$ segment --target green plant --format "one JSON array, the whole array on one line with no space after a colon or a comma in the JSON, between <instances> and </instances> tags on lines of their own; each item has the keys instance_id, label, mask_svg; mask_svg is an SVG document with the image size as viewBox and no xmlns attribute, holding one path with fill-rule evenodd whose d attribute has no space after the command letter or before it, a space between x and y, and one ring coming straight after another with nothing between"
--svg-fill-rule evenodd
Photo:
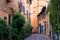
<instances>
[{"instance_id":1,"label":"green plant","mask_svg":"<svg viewBox=\"0 0 60 40\"><path fill-rule=\"evenodd\" d=\"M20 33L25 23L25 18L21 13L16 11L12 9L13 14L12 25L13 33L14 33L12 37L14 38L12 39L17 38L17 40L22 40L22 36L21 33ZM14 36L14 34L15 34L15 35Z\"/></svg>"},{"instance_id":2,"label":"green plant","mask_svg":"<svg viewBox=\"0 0 60 40\"><path fill-rule=\"evenodd\" d=\"M12 22L13 27L15 27L19 29L20 29L24 26L25 20L24 16L20 13L18 12L14 12L17 14L14 14Z\"/></svg>"},{"instance_id":3,"label":"green plant","mask_svg":"<svg viewBox=\"0 0 60 40\"><path fill-rule=\"evenodd\" d=\"M6 21L0 18L0 40L24 40L24 38L30 35L32 31L32 27L28 21L27 22L23 15L19 12L16 12L14 9L13 11L13 16L12 21L12 25L7 25Z\"/></svg>"},{"instance_id":4,"label":"green plant","mask_svg":"<svg viewBox=\"0 0 60 40\"><path fill-rule=\"evenodd\" d=\"M22 28L23 36L27 37L27 36L31 35L32 31L32 27L30 23L28 22L30 21L26 21L24 27Z\"/></svg>"},{"instance_id":5,"label":"green plant","mask_svg":"<svg viewBox=\"0 0 60 40\"><path fill-rule=\"evenodd\" d=\"M52 24L53 30L56 34L56 32L60 33L60 13L59 10L60 12L60 7L57 6L59 6L58 3L59 5L59 0L50 0L50 23Z\"/></svg>"},{"instance_id":6,"label":"green plant","mask_svg":"<svg viewBox=\"0 0 60 40\"><path fill-rule=\"evenodd\" d=\"M0 40L8 39L7 38L8 36L6 31L7 29L7 25L6 21L0 18Z\"/></svg>"},{"instance_id":7,"label":"green plant","mask_svg":"<svg viewBox=\"0 0 60 40\"><path fill-rule=\"evenodd\" d=\"M27 21L26 20L24 16L19 12L16 12L14 9L13 11L13 16L12 21L12 25L7 25L6 21L0 18L0 40L24 40L24 38L30 35L32 31L32 27L30 23Z\"/></svg>"}]
</instances>

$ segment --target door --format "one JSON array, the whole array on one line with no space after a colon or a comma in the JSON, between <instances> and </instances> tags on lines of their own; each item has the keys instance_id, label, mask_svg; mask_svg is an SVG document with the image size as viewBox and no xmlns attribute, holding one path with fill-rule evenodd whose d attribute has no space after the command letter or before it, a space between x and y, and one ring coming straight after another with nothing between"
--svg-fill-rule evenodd
<instances>
[{"instance_id":1,"label":"door","mask_svg":"<svg viewBox=\"0 0 60 40\"><path fill-rule=\"evenodd\" d=\"M39 24L39 25L38 29L39 27L38 31L39 29L38 33L40 34L43 34L44 33L43 30L43 25Z\"/></svg>"},{"instance_id":2,"label":"door","mask_svg":"<svg viewBox=\"0 0 60 40\"><path fill-rule=\"evenodd\" d=\"M41 24L40 30L41 28L40 33L43 34L43 26Z\"/></svg>"},{"instance_id":3,"label":"door","mask_svg":"<svg viewBox=\"0 0 60 40\"><path fill-rule=\"evenodd\" d=\"M41 31L41 28L40 30L41 24L39 24L38 31L39 35Z\"/></svg>"}]
</instances>

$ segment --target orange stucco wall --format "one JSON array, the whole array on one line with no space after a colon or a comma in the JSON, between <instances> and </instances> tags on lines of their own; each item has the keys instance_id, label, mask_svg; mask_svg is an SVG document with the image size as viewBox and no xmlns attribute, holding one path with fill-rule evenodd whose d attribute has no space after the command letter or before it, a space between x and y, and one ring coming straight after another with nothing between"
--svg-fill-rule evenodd
<instances>
[{"instance_id":1,"label":"orange stucco wall","mask_svg":"<svg viewBox=\"0 0 60 40\"><path fill-rule=\"evenodd\" d=\"M47 23L48 21L48 24L46 28L46 35L48 35L49 37L50 33L50 25L49 14L51 12L48 12L45 19L40 20L39 23L40 24L44 25L45 20Z\"/></svg>"},{"instance_id":2,"label":"orange stucco wall","mask_svg":"<svg viewBox=\"0 0 60 40\"><path fill-rule=\"evenodd\" d=\"M31 20L31 24L33 27L32 33L33 32L37 32L38 30L38 20L37 16L41 11L42 7L47 5L48 4L47 0L32 0L32 4L30 5L30 9L31 17L30 15Z\"/></svg>"},{"instance_id":3,"label":"orange stucco wall","mask_svg":"<svg viewBox=\"0 0 60 40\"><path fill-rule=\"evenodd\" d=\"M31 24L33 28L32 32L37 32L38 22L36 14L31 15L32 18L31 19Z\"/></svg>"}]
</instances>

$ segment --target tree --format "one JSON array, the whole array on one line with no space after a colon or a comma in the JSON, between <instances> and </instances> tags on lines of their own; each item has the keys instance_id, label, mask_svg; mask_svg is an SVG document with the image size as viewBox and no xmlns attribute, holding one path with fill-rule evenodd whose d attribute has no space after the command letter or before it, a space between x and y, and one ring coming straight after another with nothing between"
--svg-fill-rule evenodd
<instances>
[{"instance_id":1,"label":"tree","mask_svg":"<svg viewBox=\"0 0 60 40\"><path fill-rule=\"evenodd\" d=\"M12 28L13 34L12 35L12 39L23 40L24 40L25 37L29 36L32 32L32 27L30 23L29 24L29 20L28 22L23 15L19 12L15 11L12 7L11 9L13 14L12 24Z\"/></svg>"},{"instance_id":2,"label":"tree","mask_svg":"<svg viewBox=\"0 0 60 40\"><path fill-rule=\"evenodd\" d=\"M22 37L22 40L32 34L32 27L30 23L28 22L30 21L25 20L25 24L20 33L21 33Z\"/></svg>"},{"instance_id":3,"label":"tree","mask_svg":"<svg viewBox=\"0 0 60 40\"><path fill-rule=\"evenodd\" d=\"M22 39L21 33L20 33L25 23L25 17L19 12L18 12L11 8L12 10L13 15L12 22L12 27L13 33L14 33L12 37L13 39L22 40L21 37Z\"/></svg>"},{"instance_id":4,"label":"tree","mask_svg":"<svg viewBox=\"0 0 60 40\"><path fill-rule=\"evenodd\" d=\"M25 22L25 18L24 17L21 13L17 12L16 11L13 17L12 23L13 27L19 28L20 29L24 26Z\"/></svg>"}]
</instances>

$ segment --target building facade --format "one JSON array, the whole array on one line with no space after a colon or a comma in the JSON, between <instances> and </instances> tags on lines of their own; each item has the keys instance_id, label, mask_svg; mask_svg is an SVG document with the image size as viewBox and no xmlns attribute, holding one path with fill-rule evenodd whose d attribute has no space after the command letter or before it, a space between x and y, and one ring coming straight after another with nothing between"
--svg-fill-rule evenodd
<instances>
[{"instance_id":1,"label":"building facade","mask_svg":"<svg viewBox=\"0 0 60 40\"><path fill-rule=\"evenodd\" d=\"M19 11L19 0L10 0L8 1L12 1L8 3L8 6L14 9L14 10Z\"/></svg>"},{"instance_id":2,"label":"building facade","mask_svg":"<svg viewBox=\"0 0 60 40\"><path fill-rule=\"evenodd\" d=\"M24 15L25 15L26 18L30 18L30 21L33 28L32 32L34 33L38 33L39 29L38 28L38 17L37 16L41 11L44 6L48 6L46 5L50 2L46 0L0 0L0 18L2 18L6 20L9 25L12 21L12 13L10 9L11 6L14 10L19 11Z\"/></svg>"},{"instance_id":3,"label":"building facade","mask_svg":"<svg viewBox=\"0 0 60 40\"><path fill-rule=\"evenodd\" d=\"M12 22L12 10L9 8L12 8L17 11L19 11L19 9L18 4L19 6L18 1L20 0L15 1L17 0L0 0L0 18L5 19L7 23L7 24L11 24Z\"/></svg>"},{"instance_id":4,"label":"building facade","mask_svg":"<svg viewBox=\"0 0 60 40\"><path fill-rule=\"evenodd\" d=\"M0 0L0 18L5 19L7 22L7 24L10 24L12 20L12 15L10 14L12 14L10 9L8 5L8 1L9 2L11 1L4 0Z\"/></svg>"},{"instance_id":5,"label":"building facade","mask_svg":"<svg viewBox=\"0 0 60 40\"><path fill-rule=\"evenodd\" d=\"M30 1L32 0L19 0L19 8L21 9L19 9L22 14L27 18L31 17L30 16Z\"/></svg>"},{"instance_id":6,"label":"building facade","mask_svg":"<svg viewBox=\"0 0 60 40\"><path fill-rule=\"evenodd\" d=\"M45 6L43 7L41 12L39 13L37 17L38 17L38 29L39 27L38 31L39 29L38 33L40 34L44 34L50 36L52 31L51 31L50 27L51 29L50 25L49 14L50 13L49 10L49 3L47 7Z\"/></svg>"},{"instance_id":7,"label":"building facade","mask_svg":"<svg viewBox=\"0 0 60 40\"><path fill-rule=\"evenodd\" d=\"M37 16L41 11L44 6L48 6L47 5L49 2L49 0L33 0L30 2L32 2L30 6L30 12L31 16L30 14L31 22L31 26L32 24L33 28L32 32L34 33L38 33L38 20Z\"/></svg>"}]
</instances>

